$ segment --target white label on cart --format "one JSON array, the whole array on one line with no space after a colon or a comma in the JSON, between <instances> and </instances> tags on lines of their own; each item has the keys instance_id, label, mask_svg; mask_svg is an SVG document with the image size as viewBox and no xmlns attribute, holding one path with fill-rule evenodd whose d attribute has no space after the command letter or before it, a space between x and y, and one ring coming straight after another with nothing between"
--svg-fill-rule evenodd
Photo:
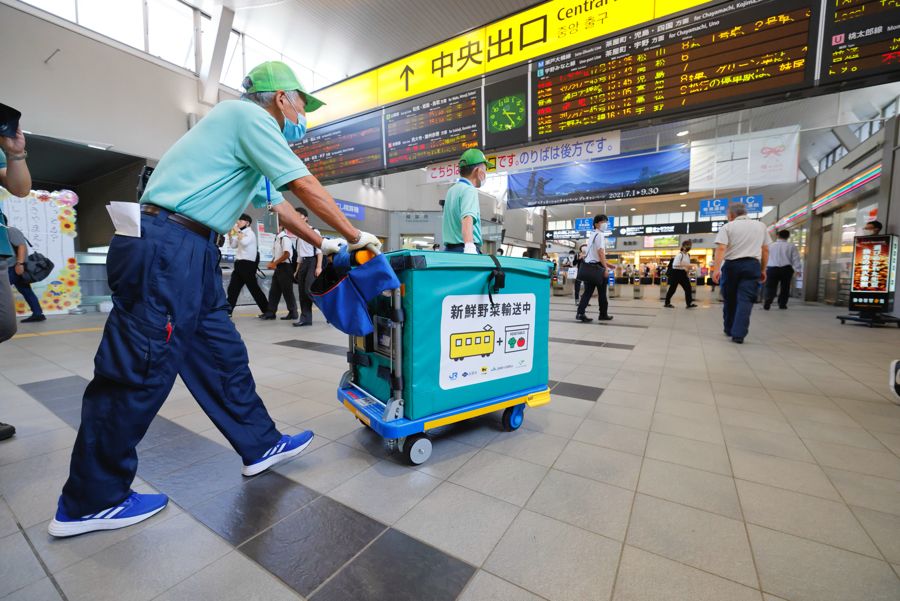
<instances>
[{"instance_id":1,"label":"white label on cart","mask_svg":"<svg viewBox=\"0 0 900 601\"><path fill-rule=\"evenodd\" d=\"M493 305L487 295L462 295L445 297L442 306L441 323L440 388L447 390L527 374L532 370L533 362L536 298L534 294L493 294Z\"/></svg>"}]
</instances>

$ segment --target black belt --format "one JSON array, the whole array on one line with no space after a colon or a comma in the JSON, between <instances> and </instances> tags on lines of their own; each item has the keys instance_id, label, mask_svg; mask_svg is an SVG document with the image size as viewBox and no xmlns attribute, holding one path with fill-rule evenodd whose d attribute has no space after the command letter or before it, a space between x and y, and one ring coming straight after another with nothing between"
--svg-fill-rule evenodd
<instances>
[{"instance_id":1,"label":"black belt","mask_svg":"<svg viewBox=\"0 0 900 601\"><path fill-rule=\"evenodd\" d=\"M162 212L168 214L168 219L205 238L209 238L211 233L210 228L198 222L177 213L172 212L156 205L148 203L140 204L142 213L154 216L158 215Z\"/></svg>"}]
</instances>

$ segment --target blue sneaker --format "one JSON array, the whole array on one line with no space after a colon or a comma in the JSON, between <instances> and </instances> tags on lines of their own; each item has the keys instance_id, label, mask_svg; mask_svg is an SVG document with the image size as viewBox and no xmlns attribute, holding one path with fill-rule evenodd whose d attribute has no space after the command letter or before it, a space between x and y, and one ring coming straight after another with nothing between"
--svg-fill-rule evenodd
<instances>
[{"instance_id":1,"label":"blue sneaker","mask_svg":"<svg viewBox=\"0 0 900 601\"><path fill-rule=\"evenodd\" d=\"M305 450L312 440L314 436L313 432L309 431L305 431L301 433L293 436L283 435L279 442L271 448L258 460L248 465L242 466L242 474L245 476L254 476L264 471L270 467L293 457Z\"/></svg>"},{"instance_id":2,"label":"blue sneaker","mask_svg":"<svg viewBox=\"0 0 900 601\"><path fill-rule=\"evenodd\" d=\"M169 500L167 496L162 494L141 494L131 491L128 497L119 504L96 513L78 518L70 518L65 512L60 502L54 519L50 523L48 530L49 534L55 537L67 537L100 530L111 530L127 527L148 519L165 508Z\"/></svg>"}]
</instances>

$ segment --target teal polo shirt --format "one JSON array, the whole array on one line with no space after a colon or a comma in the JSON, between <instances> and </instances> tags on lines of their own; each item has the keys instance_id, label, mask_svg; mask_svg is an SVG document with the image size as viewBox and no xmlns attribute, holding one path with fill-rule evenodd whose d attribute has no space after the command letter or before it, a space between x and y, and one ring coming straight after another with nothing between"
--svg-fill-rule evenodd
<instances>
[{"instance_id":1,"label":"teal polo shirt","mask_svg":"<svg viewBox=\"0 0 900 601\"><path fill-rule=\"evenodd\" d=\"M0 227L0 258L12 256L14 253L8 237L8 232L6 227ZM0 169L6 168L7 164L5 154L0 150ZM4 214L0 210L0 224L5 225L7 224L7 220ZM4 265L0 265L1 268Z\"/></svg>"},{"instance_id":2,"label":"teal polo shirt","mask_svg":"<svg viewBox=\"0 0 900 601\"><path fill-rule=\"evenodd\" d=\"M230 230L250 202L259 209L266 206L265 177L272 183L272 205L280 204L284 200L276 191L286 191L291 181L311 174L306 166L290 149L276 121L266 110L251 102L234 100L219 103L165 153L151 176L141 200L181 214L205 225L222 234Z\"/></svg>"},{"instance_id":3,"label":"teal polo shirt","mask_svg":"<svg viewBox=\"0 0 900 601\"><path fill-rule=\"evenodd\" d=\"M462 219L467 216L473 217L473 240L475 244L482 244L480 209L477 188L467 179L461 178L448 191L445 198L442 231L444 244L463 244L462 227Z\"/></svg>"}]
</instances>

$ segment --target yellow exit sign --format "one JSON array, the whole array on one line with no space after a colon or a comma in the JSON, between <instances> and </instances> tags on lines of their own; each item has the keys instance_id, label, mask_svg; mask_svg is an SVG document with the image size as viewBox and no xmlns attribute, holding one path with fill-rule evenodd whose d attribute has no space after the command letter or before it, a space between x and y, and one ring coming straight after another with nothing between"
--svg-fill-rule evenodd
<instances>
[{"instance_id":1,"label":"yellow exit sign","mask_svg":"<svg viewBox=\"0 0 900 601\"><path fill-rule=\"evenodd\" d=\"M315 94L327 104L310 116L310 123L314 126L434 91L444 87L496 71L627 29L691 8L706 4L710 0L551 0L528 9L323 89Z\"/></svg>"}]
</instances>

